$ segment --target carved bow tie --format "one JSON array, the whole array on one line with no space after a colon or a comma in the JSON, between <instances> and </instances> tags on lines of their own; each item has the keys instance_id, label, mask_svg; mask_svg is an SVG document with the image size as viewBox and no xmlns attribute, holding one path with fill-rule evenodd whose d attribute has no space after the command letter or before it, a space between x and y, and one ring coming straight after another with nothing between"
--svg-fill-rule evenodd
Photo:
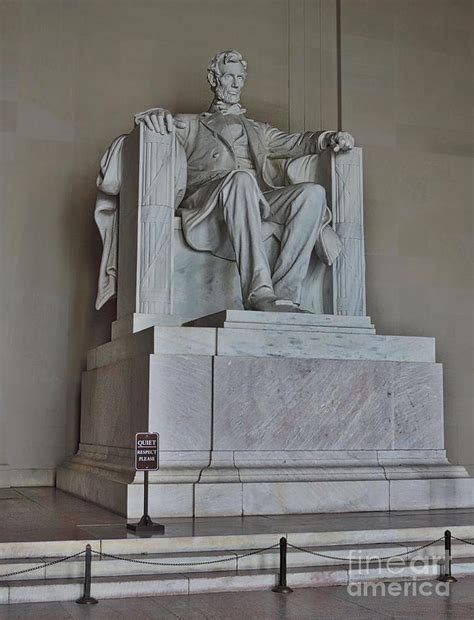
<instances>
[{"instance_id":1,"label":"carved bow tie","mask_svg":"<svg viewBox=\"0 0 474 620\"><path fill-rule=\"evenodd\" d=\"M225 106L225 104L220 104L218 103L216 107L217 107L220 112L224 115L232 114L234 115L238 115L245 114L246 110L245 108L242 108L240 104L236 103L228 107Z\"/></svg>"}]
</instances>

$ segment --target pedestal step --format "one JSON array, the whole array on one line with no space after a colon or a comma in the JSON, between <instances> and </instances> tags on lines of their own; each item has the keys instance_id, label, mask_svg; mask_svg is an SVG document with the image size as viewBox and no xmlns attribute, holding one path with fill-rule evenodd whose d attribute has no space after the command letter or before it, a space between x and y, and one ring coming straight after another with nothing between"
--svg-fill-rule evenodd
<instances>
[{"instance_id":1,"label":"pedestal step","mask_svg":"<svg viewBox=\"0 0 474 620\"><path fill-rule=\"evenodd\" d=\"M346 330L355 333L375 333L375 328L371 322L370 317L366 316L327 315L321 314L265 312L234 310L224 310L224 311L189 321L185 326L200 327L216 327L220 328L235 327L246 327L250 329L272 329L289 330L296 329L307 331L313 330L332 331Z\"/></svg>"},{"instance_id":2,"label":"pedestal step","mask_svg":"<svg viewBox=\"0 0 474 620\"><path fill-rule=\"evenodd\" d=\"M172 553L120 554L121 559L111 558L94 554L92 560L92 573L94 577L110 577L152 575L161 575L208 572L213 573L258 570L256 571L279 569L279 548L255 553L255 549L208 551ZM415 558L420 562L430 562L438 566L444 559L444 545L443 541L412 553L410 551L426 544L425 540L408 543L383 543L319 546L305 545L301 547L313 553L308 553L288 547L287 566L295 568L325 567L339 565L350 569L354 574L368 572L371 567L379 558L398 557L405 563ZM62 559L54 557L46 559L44 557L2 560L0 564L0 582L22 582L26 581L64 579L82 579L84 575L84 557L80 556L76 558L48 566L48 563ZM455 561L470 561L474 553L474 547L468 544L454 543L452 548ZM32 572L5 577L1 575L29 569ZM31 569L40 565L45 567L35 571ZM141 562L158 563L152 565ZM97 544L92 549L97 550ZM380 563L386 565L386 560ZM246 553L253 553L244 557Z\"/></svg>"},{"instance_id":3,"label":"pedestal step","mask_svg":"<svg viewBox=\"0 0 474 620\"><path fill-rule=\"evenodd\" d=\"M216 356L237 357L272 357L331 360L416 362L435 362L435 342L434 338L377 335L370 329L329 328L325 327L283 326L266 324L226 323L223 328L200 327L153 327L133 335L117 339L89 351L87 357L87 370L92 370L144 355Z\"/></svg>"},{"instance_id":4,"label":"pedestal step","mask_svg":"<svg viewBox=\"0 0 474 620\"><path fill-rule=\"evenodd\" d=\"M86 369L91 370L142 355L254 356L259 357L284 357L308 359L361 360L411 362L435 362L435 342L433 338L376 335L369 316L318 315L299 313L271 313L236 310L227 310L188 322L183 326L161 323L155 326L153 316L148 317L149 322L145 328L135 334L117 333L112 341L88 352Z\"/></svg>"}]
</instances>

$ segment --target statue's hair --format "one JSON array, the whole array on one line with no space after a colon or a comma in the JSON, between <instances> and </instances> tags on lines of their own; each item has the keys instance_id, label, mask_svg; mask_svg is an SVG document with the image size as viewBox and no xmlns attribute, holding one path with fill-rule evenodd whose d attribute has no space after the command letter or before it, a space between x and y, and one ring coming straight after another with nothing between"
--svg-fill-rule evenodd
<instances>
[{"instance_id":1,"label":"statue's hair","mask_svg":"<svg viewBox=\"0 0 474 620\"><path fill-rule=\"evenodd\" d=\"M245 75L247 75L247 63L239 52L235 50L227 50L229 51L218 52L213 58L208 66L207 73L207 79L213 91L217 83L216 77L221 74L220 68L219 66L222 61L225 64L231 62L240 62L244 69Z\"/></svg>"}]
</instances>

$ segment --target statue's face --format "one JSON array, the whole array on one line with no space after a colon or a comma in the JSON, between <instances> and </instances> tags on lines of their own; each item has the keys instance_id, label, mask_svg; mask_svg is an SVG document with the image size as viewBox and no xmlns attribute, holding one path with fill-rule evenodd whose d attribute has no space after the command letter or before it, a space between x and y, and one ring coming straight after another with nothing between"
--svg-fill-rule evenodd
<instances>
[{"instance_id":1,"label":"statue's face","mask_svg":"<svg viewBox=\"0 0 474 620\"><path fill-rule=\"evenodd\" d=\"M244 68L240 62L220 63L220 75L216 76L217 83L215 89L216 98L220 101L230 104L238 103L240 100L241 91L244 85L246 76Z\"/></svg>"}]
</instances>

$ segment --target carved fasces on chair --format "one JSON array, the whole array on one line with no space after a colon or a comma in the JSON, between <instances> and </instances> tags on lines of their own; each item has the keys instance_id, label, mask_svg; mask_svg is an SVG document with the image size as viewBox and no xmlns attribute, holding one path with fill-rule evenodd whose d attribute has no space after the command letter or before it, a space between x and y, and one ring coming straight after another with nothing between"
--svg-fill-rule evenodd
<instances>
[{"instance_id":1,"label":"carved fasces on chair","mask_svg":"<svg viewBox=\"0 0 474 620\"><path fill-rule=\"evenodd\" d=\"M118 311L119 318L133 313L152 314L171 314L173 310L173 250L172 245L175 202L175 185L176 147L174 134L161 134L150 131L141 123L127 138L124 148L124 158L123 183L120 198L120 220Z\"/></svg>"},{"instance_id":2,"label":"carved fasces on chair","mask_svg":"<svg viewBox=\"0 0 474 620\"><path fill-rule=\"evenodd\" d=\"M175 163L173 143L174 134L161 135L143 128L141 137L140 178L139 191L140 195L139 260L138 313L152 313L171 314L173 309L172 290L173 257L172 246L174 207L174 169Z\"/></svg>"},{"instance_id":3,"label":"carved fasces on chair","mask_svg":"<svg viewBox=\"0 0 474 620\"><path fill-rule=\"evenodd\" d=\"M331 171L332 180L331 203L333 219L333 226L343 243L343 250L333 267L332 279L333 295L333 314L357 316L366 314L365 262L363 216L362 157L362 148L355 148L350 151L336 155L332 153Z\"/></svg>"}]
</instances>

